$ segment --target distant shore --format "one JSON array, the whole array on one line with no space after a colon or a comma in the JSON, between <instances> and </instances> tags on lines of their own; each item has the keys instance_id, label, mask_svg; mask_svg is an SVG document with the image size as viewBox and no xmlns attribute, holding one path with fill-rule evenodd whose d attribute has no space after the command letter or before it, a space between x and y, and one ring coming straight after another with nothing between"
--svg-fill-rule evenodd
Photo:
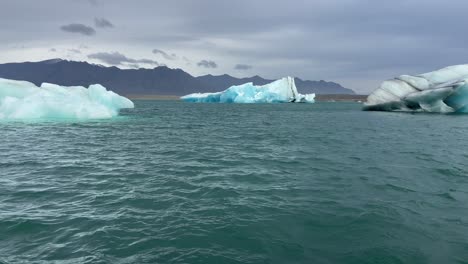
<instances>
[{"instance_id":1,"label":"distant shore","mask_svg":"<svg viewBox=\"0 0 468 264\"><path fill-rule=\"evenodd\" d=\"M126 97L130 99L137 100L179 100L180 98L180 96L172 95L123 95Z\"/></svg>"},{"instance_id":2,"label":"distant shore","mask_svg":"<svg viewBox=\"0 0 468 264\"><path fill-rule=\"evenodd\" d=\"M316 101L353 101L355 102L359 101L363 102L367 100L367 95L346 94L345 94L316 94Z\"/></svg>"},{"instance_id":3,"label":"distant shore","mask_svg":"<svg viewBox=\"0 0 468 264\"><path fill-rule=\"evenodd\" d=\"M316 100L319 101L351 101L355 102L359 101L363 102L366 101L367 95L361 95L339 94L317 94L316 96ZM179 100L181 96L171 95L124 95L130 99L137 100Z\"/></svg>"}]
</instances>

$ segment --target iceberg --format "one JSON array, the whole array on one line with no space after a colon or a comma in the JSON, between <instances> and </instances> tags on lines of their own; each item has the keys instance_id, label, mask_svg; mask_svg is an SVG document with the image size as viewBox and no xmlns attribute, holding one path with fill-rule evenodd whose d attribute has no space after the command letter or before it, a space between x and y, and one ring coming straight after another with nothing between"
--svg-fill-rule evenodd
<instances>
[{"instance_id":1,"label":"iceberg","mask_svg":"<svg viewBox=\"0 0 468 264\"><path fill-rule=\"evenodd\" d=\"M314 102L315 94L307 94L305 95L298 93L293 77L286 77L267 84L260 86L253 85L253 83L248 83L240 85L232 86L222 92L208 93L195 93L187 95L181 97L182 100L188 102L201 102L208 103L206 102L227 103L266 103L301 102L312 103Z\"/></svg>"},{"instance_id":2,"label":"iceberg","mask_svg":"<svg viewBox=\"0 0 468 264\"><path fill-rule=\"evenodd\" d=\"M0 120L5 119L38 119L49 118L82 119L100 119L111 118L117 116L120 109L127 108L133 108L134 105L132 101L113 92L98 84L91 85L87 88L79 86L66 87L53 84L45 83L38 87L32 83L25 81L19 81L0 78Z\"/></svg>"},{"instance_id":3,"label":"iceberg","mask_svg":"<svg viewBox=\"0 0 468 264\"><path fill-rule=\"evenodd\" d=\"M410 111L433 112L443 113L460 112L468 113L468 64L451 66L435 71L417 75L402 75L391 80L384 81L379 88L371 93L364 104L363 110L376 111Z\"/></svg>"}]
</instances>

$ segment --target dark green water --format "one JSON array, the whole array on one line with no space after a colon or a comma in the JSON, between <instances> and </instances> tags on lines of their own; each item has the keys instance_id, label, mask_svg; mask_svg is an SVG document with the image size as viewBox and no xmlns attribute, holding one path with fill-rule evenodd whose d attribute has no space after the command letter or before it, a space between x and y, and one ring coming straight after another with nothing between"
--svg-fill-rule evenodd
<instances>
[{"instance_id":1,"label":"dark green water","mask_svg":"<svg viewBox=\"0 0 468 264\"><path fill-rule=\"evenodd\" d=\"M136 109L124 111L121 117L110 121L68 122L0 123L0 263L451 263L468 263L468 115L444 115L362 112L358 103L336 103L251 105L217 104L192 104L168 101L136 101Z\"/></svg>"}]
</instances>

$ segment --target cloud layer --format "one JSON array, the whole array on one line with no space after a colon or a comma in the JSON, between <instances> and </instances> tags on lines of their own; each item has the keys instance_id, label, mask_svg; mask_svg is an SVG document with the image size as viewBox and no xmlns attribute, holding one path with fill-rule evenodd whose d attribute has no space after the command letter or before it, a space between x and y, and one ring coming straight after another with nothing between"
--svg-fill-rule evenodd
<instances>
[{"instance_id":1,"label":"cloud layer","mask_svg":"<svg viewBox=\"0 0 468 264\"><path fill-rule=\"evenodd\" d=\"M162 50L158 49L153 49L152 53L155 54L159 54L164 58L168 60L173 60L177 59L177 55L173 53L171 54L169 54Z\"/></svg>"},{"instance_id":2,"label":"cloud layer","mask_svg":"<svg viewBox=\"0 0 468 264\"><path fill-rule=\"evenodd\" d=\"M463 44L468 42L468 34L463 34L468 0L438 1L410 0L378 1L368 0L323 0L311 1L301 0L281 1L259 0L254 1L246 0L229 1L205 0L196 1L186 0L161 2L149 0L133 2L122 0L105 1L93 0L4 1L0 10L0 24L15 27L0 27L0 32L2 36L0 62L48 59L51 42L57 50L54 56L68 56L67 50L76 48L81 44L92 47L81 55L74 54L75 58L89 59L86 55L112 51L117 51L131 58L160 59L172 67L179 67L194 75L227 73L242 77L249 74L258 74L267 78L279 78L290 74L305 79L332 80L359 91L368 92L374 88L383 80L404 73L412 74L429 71L449 65L467 63L468 51Z\"/></svg>"},{"instance_id":3,"label":"cloud layer","mask_svg":"<svg viewBox=\"0 0 468 264\"><path fill-rule=\"evenodd\" d=\"M118 52L99 52L97 53L89 54L87 57L90 59L95 59L102 62L107 64L116 66L121 65L126 65L126 64L132 67L133 68L138 67L139 63L157 66L161 65L156 61L149 59L136 59L130 58Z\"/></svg>"},{"instance_id":4,"label":"cloud layer","mask_svg":"<svg viewBox=\"0 0 468 264\"><path fill-rule=\"evenodd\" d=\"M207 68L217 68L218 66L216 62L209 60L202 60L197 63L197 66Z\"/></svg>"},{"instance_id":5,"label":"cloud layer","mask_svg":"<svg viewBox=\"0 0 468 264\"><path fill-rule=\"evenodd\" d=\"M251 65L243 64L236 64L234 68L236 70L249 70L253 68Z\"/></svg>"},{"instance_id":6,"label":"cloud layer","mask_svg":"<svg viewBox=\"0 0 468 264\"><path fill-rule=\"evenodd\" d=\"M60 27L61 30L67 32L72 33L76 33L84 35L89 36L96 34L96 31L92 27L84 25L85 24L71 23L73 24L64 25Z\"/></svg>"},{"instance_id":7,"label":"cloud layer","mask_svg":"<svg viewBox=\"0 0 468 264\"><path fill-rule=\"evenodd\" d=\"M98 28L113 28L114 26L110 21L104 18L96 18L94 19L95 25Z\"/></svg>"}]
</instances>

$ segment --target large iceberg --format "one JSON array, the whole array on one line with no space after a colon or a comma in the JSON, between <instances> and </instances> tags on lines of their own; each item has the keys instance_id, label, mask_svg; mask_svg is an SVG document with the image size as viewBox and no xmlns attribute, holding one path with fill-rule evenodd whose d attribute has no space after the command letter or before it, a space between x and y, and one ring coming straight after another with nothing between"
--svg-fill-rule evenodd
<instances>
[{"instance_id":1,"label":"large iceberg","mask_svg":"<svg viewBox=\"0 0 468 264\"><path fill-rule=\"evenodd\" d=\"M414 76L410 75L402 75L392 80L388 80L383 82L380 87L369 95L363 109L365 110L384 111L412 111L435 112L445 113L456 112L468 112L468 64L451 66L439 70Z\"/></svg>"},{"instance_id":2,"label":"large iceberg","mask_svg":"<svg viewBox=\"0 0 468 264\"><path fill-rule=\"evenodd\" d=\"M240 85L232 86L224 91L213 93L196 93L183 96L181 99L188 102L208 102L231 103L271 103L294 102L305 102L312 103L314 102L315 94L309 94L303 95L298 93L293 77L286 77L268 84L260 86L256 86L252 83L248 83Z\"/></svg>"},{"instance_id":3,"label":"large iceberg","mask_svg":"<svg viewBox=\"0 0 468 264\"><path fill-rule=\"evenodd\" d=\"M67 87L47 83L43 83L40 88L29 82L4 79L0 78L0 119L35 119L50 118L83 119L96 119L111 118L118 115L120 109L125 108L133 108L134 105L132 101L113 92L98 84L92 85L87 88L79 86Z\"/></svg>"}]
</instances>

